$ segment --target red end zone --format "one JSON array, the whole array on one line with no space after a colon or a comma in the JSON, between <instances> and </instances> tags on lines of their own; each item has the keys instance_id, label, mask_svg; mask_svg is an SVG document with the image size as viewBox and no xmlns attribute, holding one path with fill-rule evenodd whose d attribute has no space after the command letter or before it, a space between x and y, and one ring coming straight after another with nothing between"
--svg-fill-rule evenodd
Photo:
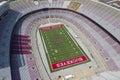
<instances>
[{"instance_id":1,"label":"red end zone","mask_svg":"<svg viewBox=\"0 0 120 80\"><path fill-rule=\"evenodd\" d=\"M62 26L62 24L58 24L60 25L56 25L45 27L39 28L39 30L44 31L44 30L48 30L56 28L61 28Z\"/></svg>"},{"instance_id":2,"label":"red end zone","mask_svg":"<svg viewBox=\"0 0 120 80\"><path fill-rule=\"evenodd\" d=\"M74 64L78 64L79 63L84 62L88 59L87 58L86 56L81 56L67 60L59 62L52 64L52 69L54 70L65 67L70 66Z\"/></svg>"}]
</instances>

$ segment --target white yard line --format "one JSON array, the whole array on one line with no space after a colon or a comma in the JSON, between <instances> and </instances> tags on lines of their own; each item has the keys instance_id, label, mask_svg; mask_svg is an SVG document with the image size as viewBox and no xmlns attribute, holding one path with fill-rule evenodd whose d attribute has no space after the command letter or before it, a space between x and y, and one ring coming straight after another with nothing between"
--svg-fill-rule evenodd
<instances>
[{"instance_id":1,"label":"white yard line","mask_svg":"<svg viewBox=\"0 0 120 80\"><path fill-rule=\"evenodd\" d=\"M49 53L48 53L46 45L43 37L42 32L41 32L43 44L47 55L48 55L48 57L50 64L50 65L52 69L52 64Z\"/></svg>"},{"instance_id":2,"label":"white yard line","mask_svg":"<svg viewBox=\"0 0 120 80\"><path fill-rule=\"evenodd\" d=\"M66 28L68 30L68 31L67 31L66 31L71 38L79 49L85 57L85 53L81 50L80 46L81 47L77 42L76 40L75 42L75 39L72 34L68 33L70 32L67 32L70 31Z\"/></svg>"}]
</instances>

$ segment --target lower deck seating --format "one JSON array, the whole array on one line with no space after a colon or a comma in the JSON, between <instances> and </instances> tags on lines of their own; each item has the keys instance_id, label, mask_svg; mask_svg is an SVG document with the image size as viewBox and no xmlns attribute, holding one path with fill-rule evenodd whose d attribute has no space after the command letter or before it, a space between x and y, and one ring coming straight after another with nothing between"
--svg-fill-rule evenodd
<instances>
[{"instance_id":1,"label":"lower deck seating","mask_svg":"<svg viewBox=\"0 0 120 80\"><path fill-rule=\"evenodd\" d=\"M31 46L28 44L30 44L30 40L28 36L22 35L15 35L12 37L12 41L11 46L12 47L11 52L13 54L31 54ZM16 44L17 43L19 44Z\"/></svg>"}]
</instances>

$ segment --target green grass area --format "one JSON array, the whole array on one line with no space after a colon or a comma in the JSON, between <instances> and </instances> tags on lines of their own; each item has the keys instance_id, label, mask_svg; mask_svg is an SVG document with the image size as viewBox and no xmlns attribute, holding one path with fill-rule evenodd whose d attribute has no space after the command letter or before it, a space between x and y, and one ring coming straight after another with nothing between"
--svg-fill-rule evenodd
<instances>
[{"instance_id":1,"label":"green grass area","mask_svg":"<svg viewBox=\"0 0 120 80\"><path fill-rule=\"evenodd\" d=\"M48 61L49 67L50 65L50 70L53 71L51 67L51 64L62 61L66 60L80 56L85 55L88 59L87 63L89 60L90 62L90 60L82 49L70 33L64 26L60 28L49 29L51 30L47 30L41 31L40 29L40 33L43 43L44 43L44 47Z\"/></svg>"}]
</instances>

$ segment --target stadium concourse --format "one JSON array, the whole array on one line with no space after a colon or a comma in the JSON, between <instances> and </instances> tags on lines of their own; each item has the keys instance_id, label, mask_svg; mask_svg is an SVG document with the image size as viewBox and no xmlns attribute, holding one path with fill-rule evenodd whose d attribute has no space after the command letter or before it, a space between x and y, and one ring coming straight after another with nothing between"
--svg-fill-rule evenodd
<instances>
[{"instance_id":1,"label":"stadium concourse","mask_svg":"<svg viewBox=\"0 0 120 80\"><path fill-rule=\"evenodd\" d=\"M107 4L113 1L111 0L55 0L12 0L8 2L1 2L0 5L0 80L120 80L120 22L120 12L119 8Z\"/></svg>"}]
</instances>

